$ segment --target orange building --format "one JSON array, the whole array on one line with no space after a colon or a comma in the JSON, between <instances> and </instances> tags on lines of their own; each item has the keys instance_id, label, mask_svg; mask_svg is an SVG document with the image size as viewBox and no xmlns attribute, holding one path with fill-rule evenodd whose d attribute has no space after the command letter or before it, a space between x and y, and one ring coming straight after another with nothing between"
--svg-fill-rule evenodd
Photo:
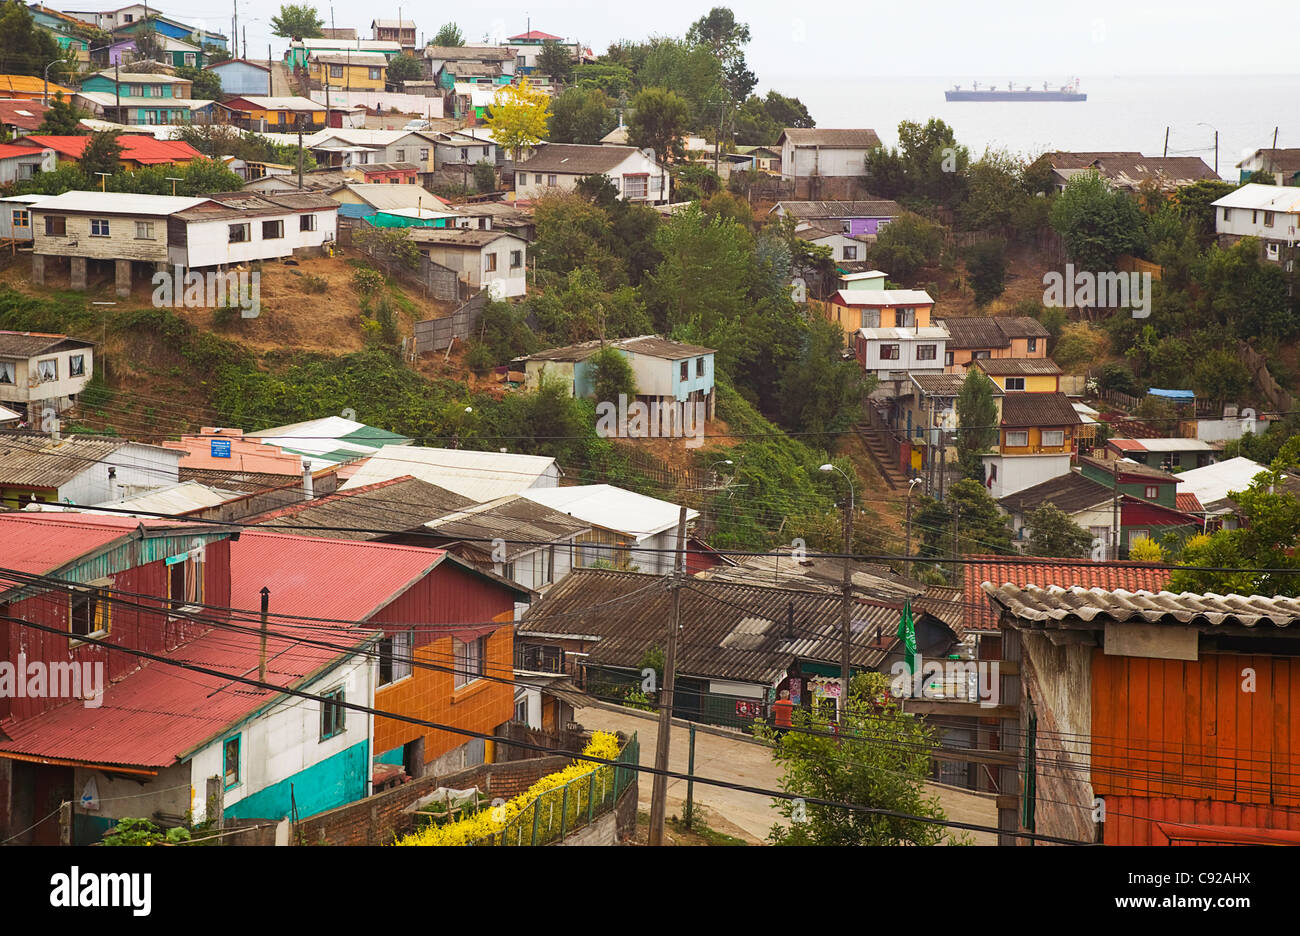
<instances>
[{"instance_id":1,"label":"orange building","mask_svg":"<svg viewBox=\"0 0 1300 936\"><path fill-rule=\"evenodd\" d=\"M186 435L177 440L162 441L163 447L186 452L179 464L180 469L192 469L234 471L273 475L300 476L303 470L302 455L282 451L279 446L266 444L257 439L245 439L241 429L204 427L198 435Z\"/></svg>"},{"instance_id":2,"label":"orange building","mask_svg":"<svg viewBox=\"0 0 1300 936\"><path fill-rule=\"evenodd\" d=\"M993 358L1046 358L1050 333L1039 321L1029 316L945 317L937 322L949 330L945 365L948 373L965 373L965 365L974 359Z\"/></svg>"}]
</instances>

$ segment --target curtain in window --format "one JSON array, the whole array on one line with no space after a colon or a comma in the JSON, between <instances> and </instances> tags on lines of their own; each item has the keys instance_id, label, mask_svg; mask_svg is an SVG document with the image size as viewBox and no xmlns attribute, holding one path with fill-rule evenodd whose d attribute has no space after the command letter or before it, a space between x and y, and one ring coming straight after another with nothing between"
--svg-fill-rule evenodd
<instances>
[{"instance_id":1,"label":"curtain in window","mask_svg":"<svg viewBox=\"0 0 1300 936\"><path fill-rule=\"evenodd\" d=\"M48 382L57 380L57 361L53 359L37 361L38 375L41 382Z\"/></svg>"},{"instance_id":2,"label":"curtain in window","mask_svg":"<svg viewBox=\"0 0 1300 936\"><path fill-rule=\"evenodd\" d=\"M15 364L12 362L0 361L0 384L13 385L15 380Z\"/></svg>"}]
</instances>

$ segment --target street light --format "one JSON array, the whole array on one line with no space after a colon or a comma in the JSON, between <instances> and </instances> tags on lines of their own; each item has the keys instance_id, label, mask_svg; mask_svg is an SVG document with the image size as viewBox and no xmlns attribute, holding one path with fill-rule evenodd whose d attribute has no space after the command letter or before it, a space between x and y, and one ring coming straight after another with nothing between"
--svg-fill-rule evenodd
<instances>
[{"instance_id":1,"label":"street light","mask_svg":"<svg viewBox=\"0 0 1300 936\"><path fill-rule=\"evenodd\" d=\"M841 667L841 702L840 711L841 717L847 708L850 676L850 613L852 558L852 522L854 507L854 491L852 479L844 470L832 464L828 463L820 466L819 470L826 472L836 471L843 476L848 486L844 531L845 542L843 564L841 617L842 654Z\"/></svg>"},{"instance_id":2,"label":"street light","mask_svg":"<svg viewBox=\"0 0 1300 936\"><path fill-rule=\"evenodd\" d=\"M907 491L906 500L905 547L904 568L904 575L905 577L910 575L911 504L911 496L915 485L921 483L922 479L918 478L913 478L909 483Z\"/></svg>"}]
</instances>

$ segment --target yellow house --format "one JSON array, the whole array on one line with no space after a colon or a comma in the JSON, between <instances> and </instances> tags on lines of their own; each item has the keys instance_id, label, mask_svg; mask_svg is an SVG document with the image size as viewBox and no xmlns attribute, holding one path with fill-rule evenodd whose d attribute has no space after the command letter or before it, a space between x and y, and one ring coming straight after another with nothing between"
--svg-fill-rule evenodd
<instances>
[{"instance_id":1,"label":"yellow house","mask_svg":"<svg viewBox=\"0 0 1300 936\"><path fill-rule=\"evenodd\" d=\"M1072 453L1075 439L1080 427L1080 418L1065 393L1009 393L1001 400L999 424L999 454L1004 455L1059 455Z\"/></svg>"},{"instance_id":2,"label":"yellow house","mask_svg":"<svg viewBox=\"0 0 1300 936\"><path fill-rule=\"evenodd\" d=\"M850 344L860 328L922 328L930 326L934 301L925 291L905 289L892 290L884 289L851 288L838 290L824 306L825 315L845 332L846 344Z\"/></svg>"},{"instance_id":3,"label":"yellow house","mask_svg":"<svg viewBox=\"0 0 1300 936\"><path fill-rule=\"evenodd\" d=\"M385 90L387 59L382 53L342 51L314 54L308 58L308 73L314 87L342 90Z\"/></svg>"},{"instance_id":4,"label":"yellow house","mask_svg":"<svg viewBox=\"0 0 1300 936\"><path fill-rule=\"evenodd\" d=\"M326 126L326 107L307 98L295 97L242 96L227 100L220 105L229 116L230 122L244 129L267 132L294 132L301 129L305 132L313 132Z\"/></svg>"},{"instance_id":5,"label":"yellow house","mask_svg":"<svg viewBox=\"0 0 1300 936\"><path fill-rule=\"evenodd\" d=\"M947 346L945 368L948 373L964 374L967 363L978 358L1045 358L1050 333L1040 322L1030 316L971 316L942 318L939 323L948 329L950 337Z\"/></svg>"},{"instance_id":6,"label":"yellow house","mask_svg":"<svg viewBox=\"0 0 1300 936\"><path fill-rule=\"evenodd\" d=\"M969 362L966 366L979 368L1002 390L1009 394L1019 392L1032 393L1055 393L1059 391L1059 383L1062 370L1054 361L1046 358L978 358Z\"/></svg>"}]
</instances>

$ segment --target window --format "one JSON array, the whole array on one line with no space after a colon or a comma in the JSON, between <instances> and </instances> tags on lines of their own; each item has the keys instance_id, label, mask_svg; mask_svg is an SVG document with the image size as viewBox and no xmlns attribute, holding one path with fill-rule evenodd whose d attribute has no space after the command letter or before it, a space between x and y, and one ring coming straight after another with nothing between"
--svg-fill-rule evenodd
<instances>
[{"instance_id":1,"label":"window","mask_svg":"<svg viewBox=\"0 0 1300 936\"><path fill-rule=\"evenodd\" d=\"M15 381L15 366L14 362L4 361L0 361L0 385L13 385Z\"/></svg>"},{"instance_id":2,"label":"window","mask_svg":"<svg viewBox=\"0 0 1300 936\"><path fill-rule=\"evenodd\" d=\"M184 53L184 63L186 67L194 67L196 64L196 53L190 53Z\"/></svg>"},{"instance_id":3,"label":"window","mask_svg":"<svg viewBox=\"0 0 1300 936\"><path fill-rule=\"evenodd\" d=\"M637 175L623 175L623 189L624 197L628 199L638 199L648 197L649 177L647 173Z\"/></svg>"},{"instance_id":4,"label":"window","mask_svg":"<svg viewBox=\"0 0 1300 936\"><path fill-rule=\"evenodd\" d=\"M421 148L419 151L419 158L421 162L427 162L429 155L429 148Z\"/></svg>"},{"instance_id":5,"label":"window","mask_svg":"<svg viewBox=\"0 0 1300 936\"><path fill-rule=\"evenodd\" d=\"M535 179L535 185L543 185L543 176L540 174L536 174Z\"/></svg>"},{"instance_id":6,"label":"window","mask_svg":"<svg viewBox=\"0 0 1300 936\"><path fill-rule=\"evenodd\" d=\"M922 344L917 346L916 351L916 357L918 361L932 361L937 360L937 345L933 344Z\"/></svg>"},{"instance_id":7,"label":"window","mask_svg":"<svg viewBox=\"0 0 1300 936\"><path fill-rule=\"evenodd\" d=\"M522 260L523 250L515 250L510 252L510 269L519 269L522 265Z\"/></svg>"},{"instance_id":8,"label":"window","mask_svg":"<svg viewBox=\"0 0 1300 936\"><path fill-rule=\"evenodd\" d=\"M1251 224L1253 225L1258 223L1258 210L1252 210Z\"/></svg>"},{"instance_id":9,"label":"window","mask_svg":"<svg viewBox=\"0 0 1300 936\"><path fill-rule=\"evenodd\" d=\"M38 378L41 383L54 382L58 380L58 360L53 358L37 361L37 368Z\"/></svg>"},{"instance_id":10,"label":"window","mask_svg":"<svg viewBox=\"0 0 1300 936\"><path fill-rule=\"evenodd\" d=\"M1156 485L1146 485L1144 497L1149 500L1153 500L1159 498L1159 487Z\"/></svg>"},{"instance_id":11,"label":"window","mask_svg":"<svg viewBox=\"0 0 1300 936\"><path fill-rule=\"evenodd\" d=\"M412 654L414 630L408 630L383 639L379 641L379 685L384 686L405 678L413 672Z\"/></svg>"},{"instance_id":12,"label":"window","mask_svg":"<svg viewBox=\"0 0 1300 936\"><path fill-rule=\"evenodd\" d=\"M204 599L204 566L202 560L191 554L187 553L167 559L169 607L173 610L201 604Z\"/></svg>"},{"instance_id":13,"label":"window","mask_svg":"<svg viewBox=\"0 0 1300 936\"><path fill-rule=\"evenodd\" d=\"M74 592L70 604L69 630L72 635L84 637L98 637L107 635L110 631L111 623L111 611L107 593L99 588L91 588Z\"/></svg>"},{"instance_id":14,"label":"window","mask_svg":"<svg viewBox=\"0 0 1300 936\"><path fill-rule=\"evenodd\" d=\"M20 209L12 211L12 226L14 229L23 228L30 228L30 216L28 211L24 209Z\"/></svg>"},{"instance_id":15,"label":"window","mask_svg":"<svg viewBox=\"0 0 1300 936\"><path fill-rule=\"evenodd\" d=\"M1064 430L1044 430L1041 434L1041 444L1045 447L1062 447L1065 443Z\"/></svg>"},{"instance_id":16,"label":"window","mask_svg":"<svg viewBox=\"0 0 1300 936\"><path fill-rule=\"evenodd\" d=\"M497 268L497 255L494 253L490 253L485 256L485 272L494 272Z\"/></svg>"},{"instance_id":17,"label":"window","mask_svg":"<svg viewBox=\"0 0 1300 936\"><path fill-rule=\"evenodd\" d=\"M696 377L704 377L705 373L705 360L702 356L696 359Z\"/></svg>"},{"instance_id":18,"label":"window","mask_svg":"<svg viewBox=\"0 0 1300 936\"><path fill-rule=\"evenodd\" d=\"M861 328L879 328L880 314L878 309L864 309L861 313Z\"/></svg>"},{"instance_id":19,"label":"window","mask_svg":"<svg viewBox=\"0 0 1300 936\"><path fill-rule=\"evenodd\" d=\"M679 369L680 381L687 381L689 378L689 361L681 361Z\"/></svg>"},{"instance_id":20,"label":"window","mask_svg":"<svg viewBox=\"0 0 1300 936\"><path fill-rule=\"evenodd\" d=\"M954 352L946 351L944 359L945 366L950 366L954 365Z\"/></svg>"},{"instance_id":21,"label":"window","mask_svg":"<svg viewBox=\"0 0 1300 936\"><path fill-rule=\"evenodd\" d=\"M1035 352L1037 348L1037 344L1038 340L1036 337L1031 337L1027 339L1027 350L1030 352Z\"/></svg>"},{"instance_id":22,"label":"window","mask_svg":"<svg viewBox=\"0 0 1300 936\"><path fill-rule=\"evenodd\" d=\"M345 726L345 710L342 703L346 700L343 688L339 688L323 694L321 705L321 727L320 740L324 741L343 733Z\"/></svg>"},{"instance_id":23,"label":"window","mask_svg":"<svg viewBox=\"0 0 1300 936\"><path fill-rule=\"evenodd\" d=\"M1231 216L1231 209L1226 207L1223 210L1222 220L1229 221Z\"/></svg>"},{"instance_id":24,"label":"window","mask_svg":"<svg viewBox=\"0 0 1300 936\"><path fill-rule=\"evenodd\" d=\"M455 675L454 680L455 688L460 688L476 680L485 673L484 664L486 638L481 637L467 643L453 637Z\"/></svg>"},{"instance_id":25,"label":"window","mask_svg":"<svg viewBox=\"0 0 1300 936\"><path fill-rule=\"evenodd\" d=\"M329 66L329 76L332 78L343 78L343 65L332 65Z\"/></svg>"},{"instance_id":26,"label":"window","mask_svg":"<svg viewBox=\"0 0 1300 936\"><path fill-rule=\"evenodd\" d=\"M239 784L240 780L240 736L235 736L224 741L223 748L223 771L225 788L228 789Z\"/></svg>"},{"instance_id":27,"label":"window","mask_svg":"<svg viewBox=\"0 0 1300 936\"><path fill-rule=\"evenodd\" d=\"M972 360L990 359L990 352L987 350L977 350L972 353Z\"/></svg>"},{"instance_id":28,"label":"window","mask_svg":"<svg viewBox=\"0 0 1300 936\"><path fill-rule=\"evenodd\" d=\"M157 97L161 97L165 96L163 90L163 85L152 85L152 96Z\"/></svg>"},{"instance_id":29,"label":"window","mask_svg":"<svg viewBox=\"0 0 1300 936\"><path fill-rule=\"evenodd\" d=\"M1007 391L1023 391L1025 388L1025 377L1007 377L1005 380L1005 385L1004 389Z\"/></svg>"},{"instance_id":30,"label":"window","mask_svg":"<svg viewBox=\"0 0 1300 936\"><path fill-rule=\"evenodd\" d=\"M90 222L90 233L92 237L106 237L110 236L110 227L108 219L94 219L92 218Z\"/></svg>"},{"instance_id":31,"label":"window","mask_svg":"<svg viewBox=\"0 0 1300 936\"><path fill-rule=\"evenodd\" d=\"M241 243L250 241L250 225L246 223L230 224L228 230L228 239L229 243Z\"/></svg>"},{"instance_id":32,"label":"window","mask_svg":"<svg viewBox=\"0 0 1300 936\"><path fill-rule=\"evenodd\" d=\"M857 260L857 249L856 245L845 245L843 248L843 259L847 261Z\"/></svg>"},{"instance_id":33,"label":"window","mask_svg":"<svg viewBox=\"0 0 1300 936\"><path fill-rule=\"evenodd\" d=\"M282 239L284 236L284 225L283 220L270 220L262 222L262 239L266 240L277 239Z\"/></svg>"},{"instance_id":34,"label":"window","mask_svg":"<svg viewBox=\"0 0 1300 936\"><path fill-rule=\"evenodd\" d=\"M915 309L911 308L900 308L895 310L896 327L915 327Z\"/></svg>"},{"instance_id":35,"label":"window","mask_svg":"<svg viewBox=\"0 0 1300 936\"><path fill-rule=\"evenodd\" d=\"M1278 261L1280 254L1279 243L1272 242L1265 245L1265 252L1267 260Z\"/></svg>"},{"instance_id":36,"label":"window","mask_svg":"<svg viewBox=\"0 0 1300 936\"><path fill-rule=\"evenodd\" d=\"M1274 226L1275 214L1273 211L1265 211L1263 226L1270 227Z\"/></svg>"},{"instance_id":37,"label":"window","mask_svg":"<svg viewBox=\"0 0 1300 936\"><path fill-rule=\"evenodd\" d=\"M382 80L382 67L369 67L369 79L375 81Z\"/></svg>"},{"instance_id":38,"label":"window","mask_svg":"<svg viewBox=\"0 0 1300 936\"><path fill-rule=\"evenodd\" d=\"M460 158L462 162L468 162L468 152L469 152L467 147L463 147L460 151Z\"/></svg>"},{"instance_id":39,"label":"window","mask_svg":"<svg viewBox=\"0 0 1300 936\"><path fill-rule=\"evenodd\" d=\"M1028 430L1020 430L1018 431L1010 431L1006 432L1006 445L1009 447L1024 447L1028 445Z\"/></svg>"},{"instance_id":40,"label":"window","mask_svg":"<svg viewBox=\"0 0 1300 936\"><path fill-rule=\"evenodd\" d=\"M154 239L154 222L148 222L136 221L136 239L145 239L150 240Z\"/></svg>"},{"instance_id":41,"label":"window","mask_svg":"<svg viewBox=\"0 0 1300 936\"><path fill-rule=\"evenodd\" d=\"M882 344L880 347L880 360L899 360L900 356L900 344Z\"/></svg>"},{"instance_id":42,"label":"window","mask_svg":"<svg viewBox=\"0 0 1300 936\"><path fill-rule=\"evenodd\" d=\"M300 231L313 231L317 230L317 216L313 214L300 215Z\"/></svg>"},{"instance_id":43,"label":"window","mask_svg":"<svg viewBox=\"0 0 1300 936\"><path fill-rule=\"evenodd\" d=\"M399 148L395 150L395 162L405 162L405 148Z\"/></svg>"},{"instance_id":44,"label":"window","mask_svg":"<svg viewBox=\"0 0 1300 936\"><path fill-rule=\"evenodd\" d=\"M69 377L80 377L85 376L85 359L83 354L69 356Z\"/></svg>"},{"instance_id":45,"label":"window","mask_svg":"<svg viewBox=\"0 0 1300 936\"><path fill-rule=\"evenodd\" d=\"M549 174L547 177L547 187L555 187L558 183L558 179L556 174Z\"/></svg>"},{"instance_id":46,"label":"window","mask_svg":"<svg viewBox=\"0 0 1300 936\"><path fill-rule=\"evenodd\" d=\"M1140 541L1151 538L1148 530L1130 530L1128 533L1128 544L1130 547Z\"/></svg>"}]
</instances>

